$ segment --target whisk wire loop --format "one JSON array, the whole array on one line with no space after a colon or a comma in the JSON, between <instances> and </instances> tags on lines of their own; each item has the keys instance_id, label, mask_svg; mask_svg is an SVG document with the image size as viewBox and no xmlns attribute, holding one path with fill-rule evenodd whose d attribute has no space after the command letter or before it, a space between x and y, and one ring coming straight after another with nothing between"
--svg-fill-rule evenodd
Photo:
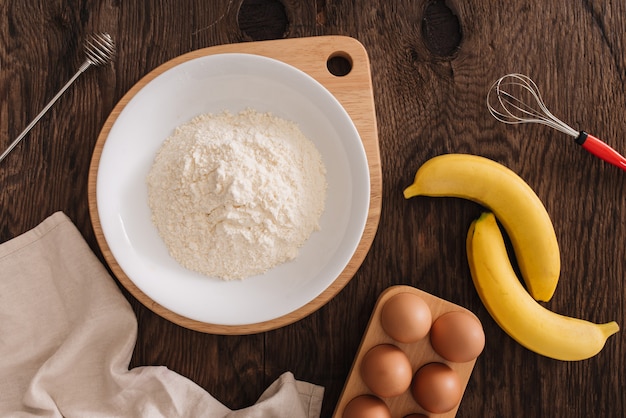
<instances>
[{"instance_id":1,"label":"whisk wire loop","mask_svg":"<svg viewBox=\"0 0 626 418\"><path fill-rule=\"evenodd\" d=\"M108 64L114 56L116 51L114 42L108 33L102 33L98 34L94 34L85 41L85 52L87 59L91 65L100 66Z\"/></svg>"},{"instance_id":2,"label":"whisk wire loop","mask_svg":"<svg viewBox=\"0 0 626 418\"><path fill-rule=\"evenodd\" d=\"M549 111L535 82L527 76L522 74L507 74L494 82L487 95L487 107L492 116L501 122L508 124L537 123L549 126L576 138L580 133L562 121ZM521 98L528 98L528 102Z\"/></svg>"}]
</instances>

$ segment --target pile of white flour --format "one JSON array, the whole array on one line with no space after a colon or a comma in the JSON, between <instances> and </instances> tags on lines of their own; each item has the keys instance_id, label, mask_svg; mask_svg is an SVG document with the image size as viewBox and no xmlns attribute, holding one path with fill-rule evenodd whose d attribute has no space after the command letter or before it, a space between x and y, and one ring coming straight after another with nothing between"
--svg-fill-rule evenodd
<instances>
[{"instance_id":1,"label":"pile of white flour","mask_svg":"<svg viewBox=\"0 0 626 418\"><path fill-rule=\"evenodd\" d=\"M149 202L153 221L173 258L188 269L227 280L247 277L262 273L297 256L300 248L314 230L319 230L319 220L324 208L327 188L326 171L320 155L314 144L303 135L296 124L267 113L261 113L248 109L238 114L224 113L202 115L177 128L173 135L166 139L158 152L147 178Z\"/></svg>"}]
</instances>

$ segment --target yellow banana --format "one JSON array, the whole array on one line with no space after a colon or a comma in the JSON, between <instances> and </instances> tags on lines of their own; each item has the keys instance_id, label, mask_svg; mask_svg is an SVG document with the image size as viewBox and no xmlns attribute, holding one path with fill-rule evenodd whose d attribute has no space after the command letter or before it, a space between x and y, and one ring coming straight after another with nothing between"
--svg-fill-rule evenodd
<instances>
[{"instance_id":1,"label":"yellow banana","mask_svg":"<svg viewBox=\"0 0 626 418\"><path fill-rule=\"evenodd\" d=\"M494 213L505 229L511 241L520 270L529 292L535 300L548 301L552 296L558 283L560 272L560 253L556 236L552 222L543 204L536 194L526 182L510 169L494 161L480 156L465 154L445 154L433 158L422 165L416 173L414 183L403 191L406 199L417 195L458 197L471 200L484 206Z\"/></svg>"},{"instance_id":2,"label":"yellow banana","mask_svg":"<svg viewBox=\"0 0 626 418\"><path fill-rule=\"evenodd\" d=\"M620 330L618 325L615 321L604 324L598 324L557 314L538 304L526 291L518 279L509 260L503 238L493 213L485 213L471 224L467 239L467 253L472 278L477 291L483 303L492 317L504 331L523 346L541 355L560 360L581 360L594 356L604 347L607 338Z\"/></svg>"}]
</instances>

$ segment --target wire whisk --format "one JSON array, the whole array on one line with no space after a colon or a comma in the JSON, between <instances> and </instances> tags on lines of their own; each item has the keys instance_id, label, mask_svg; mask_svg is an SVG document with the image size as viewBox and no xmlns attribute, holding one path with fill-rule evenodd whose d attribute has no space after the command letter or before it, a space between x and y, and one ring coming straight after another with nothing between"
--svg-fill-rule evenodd
<instances>
[{"instance_id":1,"label":"wire whisk","mask_svg":"<svg viewBox=\"0 0 626 418\"><path fill-rule=\"evenodd\" d=\"M113 58L116 52L115 44L109 33L99 33L90 36L84 43L85 60L74 75L50 101L34 119L10 145L0 156L0 163L13 150L28 133L79 76L91 66L102 66L108 64Z\"/></svg>"},{"instance_id":2,"label":"wire whisk","mask_svg":"<svg viewBox=\"0 0 626 418\"><path fill-rule=\"evenodd\" d=\"M493 83L487 94L487 107L492 116L499 121L508 124L538 123L551 127L574 138L576 143L582 146L585 150L599 158L626 171L626 158L611 147L596 137L584 131L577 131L551 113L545 104L536 83L526 75L514 73L502 76Z\"/></svg>"}]
</instances>

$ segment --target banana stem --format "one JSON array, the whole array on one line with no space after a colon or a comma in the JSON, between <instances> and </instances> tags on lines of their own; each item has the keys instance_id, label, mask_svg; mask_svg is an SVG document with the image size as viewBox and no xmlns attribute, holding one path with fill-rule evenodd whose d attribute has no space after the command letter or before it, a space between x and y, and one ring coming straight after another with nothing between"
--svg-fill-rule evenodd
<instances>
[{"instance_id":1,"label":"banana stem","mask_svg":"<svg viewBox=\"0 0 626 418\"><path fill-rule=\"evenodd\" d=\"M611 321L611 322L599 325L601 331L606 338L618 332L620 329L619 325L615 321Z\"/></svg>"}]
</instances>

